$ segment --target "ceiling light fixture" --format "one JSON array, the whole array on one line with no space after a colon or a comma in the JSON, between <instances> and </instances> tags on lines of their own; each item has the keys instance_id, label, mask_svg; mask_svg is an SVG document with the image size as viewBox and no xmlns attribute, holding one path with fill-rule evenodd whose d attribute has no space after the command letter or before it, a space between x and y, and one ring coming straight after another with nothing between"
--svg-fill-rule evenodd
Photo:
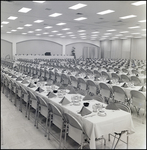
<instances>
[{"instance_id":1,"label":"ceiling light fixture","mask_svg":"<svg viewBox=\"0 0 147 150\"><path fill-rule=\"evenodd\" d=\"M146 20L139 20L141 21L137 21L140 22L146 22Z\"/></svg>"},{"instance_id":2,"label":"ceiling light fixture","mask_svg":"<svg viewBox=\"0 0 147 150\"><path fill-rule=\"evenodd\" d=\"M73 20L79 21L87 19L86 17L80 17Z\"/></svg>"},{"instance_id":3,"label":"ceiling light fixture","mask_svg":"<svg viewBox=\"0 0 147 150\"><path fill-rule=\"evenodd\" d=\"M16 32L18 30L11 30L12 32Z\"/></svg>"},{"instance_id":4,"label":"ceiling light fixture","mask_svg":"<svg viewBox=\"0 0 147 150\"><path fill-rule=\"evenodd\" d=\"M44 21L45 20L37 20L33 22L37 23L40 23Z\"/></svg>"},{"instance_id":5,"label":"ceiling light fixture","mask_svg":"<svg viewBox=\"0 0 147 150\"><path fill-rule=\"evenodd\" d=\"M130 31L122 31L119 33L128 33Z\"/></svg>"},{"instance_id":6,"label":"ceiling light fixture","mask_svg":"<svg viewBox=\"0 0 147 150\"><path fill-rule=\"evenodd\" d=\"M43 27L46 28L52 28L52 26L45 26L47 27Z\"/></svg>"},{"instance_id":7,"label":"ceiling light fixture","mask_svg":"<svg viewBox=\"0 0 147 150\"><path fill-rule=\"evenodd\" d=\"M23 26L28 26L28 27L33 25L31 24L27 24Z\"/></svg>"},{"instance_id":8,"label":"ceiling light fixture","mask_svg":"<svg viewBox=\"0 0 147 150\"><path fill-rule=\"evenodd\" d=\"M130 15L126 16L120 17L120 19L127 19L135 17L138 17L135 15Z\"/></svg>"},{"instance_id":9,"label":"ceiling light fixture","mask_svg":"<svg viewBox=\"0 0 147 150\"><path fill-rule=\"evenodd\" d=\"M110 29L112 30L106 30L109 32L117 31L114 29Z\"/></svg>"},{"instance_id":10,"label":"ceiling light fixture","mask_svg":"<svg viewBox=\"0 0 147 150\"><path fill-rule=\"evenodd\" d=\"M132 27L128 27L129 29L140 28L140 26L134 26Z\"/></svg>"},{"instance_id":11,"label":"ceiling light fixture","mask_svg":"<svg viewBox=\"0 0 147 150\"><path fill-rule=\"evenodd\" d=\"M46 1L34 1L32 2L40 3L44 3Z\"/></svg>"},{"instance_id":12,"label":"ceiling light fixture","mask_svg":"<svg viewBox=\"0 0 147 150\"><path fill-rule=\"evenodd\" d=\"M67 23L57 23L59 24L55 24L58 25L65 25Z\"/></svg>"},{"instance_id":13,"label":"ceiling light fixture","mask_svg":"<svg viewBox=\"0 0 147 150\"><path fill-rule=\"evenodd\" d=\"M28 8L22 7L24 8L21 8L18 12L26 13L30 11L31 9L32 8Z\"/></svg>"},{"instance_id":14,"label":"ceiling light fixture","mask_svg":"<svg viewBox=\"0 0 147 150\"><path fill-rule=\"evenodd\" d=\"M114 10L104 10L106 11L99 12L96 14L102 15L114 12Z\"/></svg>"},{"instance_id":15,"label":"ceiling light fixture","mask_svg":"<svg viewBox=\"0 0 147 150\"><path fill-rule=\"evenodd\" d=\"M8 24L10 22L4 21L2 22L0 23L2 24Z\"/></svg>"},{"instance_id":16,"label":"ceiling light fixture","mask_svg":"<svg viewBox=\"0 0 147 150\"><path fill-rule=\"evenodd\" d=\"M85 32L85 30L79 30L76 32Z\"/></svg>"},{"instance_id":17,"label":"ceiling light fixture","mask_svg":"<svg viewBox=\"0 0 147 150\"><path fill-rule=\"evenodd\" d=\"M53 17L57 17L63 14L59 13L54 13L48 16Z\"/></svg>"},{"instance_id":18,"label":"ceiling light fixture","mask_svg":"<svg viewBox=\"0 0 147 150\"><path fill-rule=\"evenodd\" d=\"M145 2L147 1L139 1L137 2L131 3L132 5L139 6L147 3Z\"/></svg>"},{"instance_id":19,"label":"ceiling light fixture","mask_svg":"<svg viewBox=\"0 0 147 150\"><path fill-rule=\"evenodd\" d=\"M41 31L43 29L37 29L34 31Z\"/></svg>"},{"instance_id":20,"label":"ceiling light fixture","mask_svg":"<svg viewBox=\"0 0 147 150\"><path fill-rule=\"evenodd\" d=\"M7 19L12 20L14 20L18 18L19 17L11 16Z\"/></svg>"},{"instance_id":21,"label":"ceiling light fixture","mask_svg":"<svg viewBox=\"0 0 147 150\"><path fill-rule=\"evenodd\" d=\"M75 5L74 5L68 8L71 9L76 10L84 7L88 5L80 3Z\"/></svg>"},{"instance_id":22,"label":"ceiling light fixture","mask_svg":"<svg viewBox=\"0 0 147 150\"><path fill-rule=\"evenodd\" d=\"M8 31L8 32L5 33L12 33Z\"/></svg>"},{"instance_id":23,"label":"ceiling light fixture","mask_svg":"<svg viewBox=\"0 0 147 150\"><path fill-rule=\"evenodd\" d=\"M70 28L63 28L65 29L61 29L64 30L70 30Z\"/></svg>"},{"instance_id":24,"label":"ceiling light fixture","mask_svg":"<svg viewBox=\"0 0 147 150\"><path fill-rule=\"evenodd\" d=\"M16 29L23 29L23 27L19 27Z\"/></svg>"},{"instance_id":25,"label":"ceiling light fixture","mask_svg":"<svg viewBox=\"0 0 147 150\"><path fill-rule=\"evenodd\" d=\"M55 31L50 31L55 33L59 31L53 30Z\"/></svg>"}]
</instances>

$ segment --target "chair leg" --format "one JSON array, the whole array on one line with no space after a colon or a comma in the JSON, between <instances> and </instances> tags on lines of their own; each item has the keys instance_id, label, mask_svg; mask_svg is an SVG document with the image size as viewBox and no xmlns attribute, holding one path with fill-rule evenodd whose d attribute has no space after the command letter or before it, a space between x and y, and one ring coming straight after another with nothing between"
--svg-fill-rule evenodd
<instances>
[{"instance_id":1,"label":"chair leg","mask_svg":"<svg viewBox=\"0 0 147 150\"><path fill-rule=\"evenodd\" d=\"M120 134L118 139L114 147L114 149L115 149L120 139L122 134Z\"/></svg>"},{"instance_id":2,"label":"chair leg","mask_svg":"<svg viewBox=\"0 0 147 150\"><path fill-rule=\"evenodd\" d=\"M50 140L50 135L51 123L51 116L50 114L49 125L48 136L48 140Z\"/></svg>"},{"instance_id":3,"label":"chair leg","mask_svg":"<svg viewBox=\"0 0 147 150\"><path fill-rule=\"evenodd\" d=\"M20 104L19 111L23 112L22 111L22 97L20 97Z\"/></svg>"},{"instance_id":4,"label":"chair leg","mask_svg":"<svg viewBox=\"0 0 147 150\"><path fill-rule=\"evenodd\" d=\"M35 117L34 126L36 126L36 119L38 114L36 113L38 113L37 110L37 108L35 112Z\"/></svg>"},{"instance_id":5,"label":"chair leg","mask_svg":"<svg viewBox=\"0 0 147 150\"><path fill-rule=\"evenodd\" d=\"M32 104L29 104L28 115L28 120L30 120L30 105Z\"/></svg>"},{"instance_id":6,"label":"chair leg","mask_svg":"<svg viewBox=\"0 0 147 150\"><path fill-rule=\"evenodd\" d=\"M47 136L47 132L48 122L49 114L48 114L46 119L46 123L45 134L44 136L46 137Z\"/></svg>"}]
</instances>

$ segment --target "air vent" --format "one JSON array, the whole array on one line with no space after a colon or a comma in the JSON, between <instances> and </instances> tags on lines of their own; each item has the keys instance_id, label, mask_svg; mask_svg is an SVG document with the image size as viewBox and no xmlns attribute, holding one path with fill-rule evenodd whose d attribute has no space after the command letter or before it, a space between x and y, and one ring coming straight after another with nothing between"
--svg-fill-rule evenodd
<instances>
[{"instance_id":1,"label":"air vent","mask_svg":"<svg viewBox=\"0 0 147 150\"><path fill-rule=\"evenodd\" d=\"M84 15L81 13L75 13L78 15Z\"/></svg>"},{"instance_id":2,"label":"air vent","mask_svg":"<svg viewBox=\"0 0 147 150\"><path fill-rule=\"evenodd\" d=\"M49 8L44 9L50 11L52 9Z\"/></svg>"}]
</instances>

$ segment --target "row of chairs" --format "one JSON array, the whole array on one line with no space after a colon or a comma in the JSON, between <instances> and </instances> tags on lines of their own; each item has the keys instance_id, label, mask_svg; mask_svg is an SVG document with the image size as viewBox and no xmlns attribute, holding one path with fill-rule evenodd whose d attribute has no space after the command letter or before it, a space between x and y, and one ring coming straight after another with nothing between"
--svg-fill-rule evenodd
<instances>
[{"instance_id":1,"label":"row of chairs","mask_svg":"<svg viewBox=\"0 0 147 150\"><path fill-rule=\"evenodd\" d=\"M51 124L57 122L55 121L57 120L53 121L53 113L51 110L55 109L53 105L53 109L52 107L51 104L47 101L43 100L42 97L37 96L32 93L29 93L31 92L27 90L22 88L22 86L20 86L15 83L11 83L13 88L12 92L13 91L19 98L20 96L20 105L19 107L22 112L22 100L26 101L27 102L26 109L26 115L28 118L29 120L30 116L30 108L33 107L36 111L35 116L35 120L34 124L38 129L38 122L39 114L41 114L46 117L47 117L47 114L43 111L41 113L41 109L42 110L45 110L46 106L50 106L51 107L47 107L49 111L48 116L49 116L47 121L46 119L45 137L47 133L47 129L48 127L47 125L49 120L49 126L48 137L49 139L51 127ZM59 147L61 147L61 139L62 131L66 131L64 132L66 133L64 139L66 142L66 135L68 131L69 133L69 126L71 125L69 120L65 119L66 113L63 120L61 119L64 123L62 125L60 135L60 142ZM10 88L11 87L10 84L8 85L9 81L8 82L5 78L3 81L7 81L5 82L5 86L7 86ZM57 110L56 115L57 117L57 111L59 115L59 116L63 116ZM91 85L93 90L94 86L94 85L89 83L90 87ZM21 90L23 94L23 98L21 98ZM81 84L80 88L86 87ZM14 104L17 105L17 100L16 102L15 100ZM81 144L81 148L83 145L83 143L78 143ZM104 91L100 93L106 93L106 91ZM45 105L49 103L50 105ZM37 102L35 101L32 100L37 100ZM42 109L41 108L41 107L45 107ZM123 132L120 134L119 135L123 134ZM140 98L138 95L138 94L136 95ZM136 100L135 96L134 99ZM51 120L52 120L51 123L50 120ZM62 128L65 127L65 129ZM116 135L118 134L116 133L115 133ZM90 81L89 79L88 81ZM92 89L91 91L93 91ZM16 100L16 98L14 99ZM74 119L70 119L72 120ZM70 121L72 122L74 121ZM50 113L51 112L51 115ZM74 124L75 126L75 123ZM83 142L83 139L82 140ZM116 145L115 146L116 148Z\"/></svg>"}]
</instances>

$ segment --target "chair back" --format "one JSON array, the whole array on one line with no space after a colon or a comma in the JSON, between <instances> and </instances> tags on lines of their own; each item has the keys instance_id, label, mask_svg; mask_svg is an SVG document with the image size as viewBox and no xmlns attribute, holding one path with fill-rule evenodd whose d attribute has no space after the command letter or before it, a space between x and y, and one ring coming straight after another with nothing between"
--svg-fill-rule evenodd
<instances>
[{"instance_id":1,"label":"chair back","mask_svg":"<svg viewBox=\"0 0 147 150\"><path fill-rule=\"evenodd\" d=\"M78 81L75 76L70 75L72 76L70 76L71 85L76 88L78 87Z\"/></svg>"},{"instance_id":2,"label":"chair back","mask_svg":"<svg viewBox=\"0 0 147 150\"><path fill-rule=\"evenodd\" d=\"M133 90L130 91L132 102L132 104L137 107L140 108L146 109L146 98L144 94L139 91Z\"/></svg>"},{"instance_id":3,"label":"chair back","mask_svg":"<svg viewBox=\"0 0 147 150\"><path fill-rule=\"evenodd\" d=\"M121 80L124 82L130 82L130 78L126 75L122 74L121 76Z\"/></svg>"},{"instance_id":4,"label":"chair back","mask_svg":"<svg viewBox=\"0 0 147 150\"><path fill-rule=\"evenodd\" d=\"M134 84L134 86L138 86L141 85L141 82L139 78L135 76L131 76L131 82L135 83Z\"/></svg>"},{"instance_id":5,"label":"chair back","mask_svg":"<svg viewBox=\"0 0 147 150\"><path fill-rule=\"evenodd\" d=\"M78 78L78 85L79 89L83 90L87 90L87 86L86 81L82 78Z\"/></svg>"},{"instance_id":6,"label":"chair back","mask_svg":"<svg viewBox=\"0 0 147 150\"><path fill-rule=\"evenodd\" d=\"M126 102L127 96L125 92L121 87L117 86L113 86L112 88L114 101L115 100L123 102Z\"/></svg>"},{"instance_id":7,"label":"chair back","mask_svg":"<svg viewBox=\"0 0 147 150\"><path fill-rule=\"evenodd\" d=\"M105 76L106 78L106 80L110 80L110 77L108 73L104 71L101 72L102 76Z\"/></svg>"},{"instance_id":8,"label":"chair back","mask_svg":"<svg viewBox=\"0 0 147 150\"><path fill-rule=\"evenodd\" d=\"M111 94L111 89L107 84L103 83L99 83L100 91L100 93L102 96L110 98Z\"/></svg>"}]
</instances>

